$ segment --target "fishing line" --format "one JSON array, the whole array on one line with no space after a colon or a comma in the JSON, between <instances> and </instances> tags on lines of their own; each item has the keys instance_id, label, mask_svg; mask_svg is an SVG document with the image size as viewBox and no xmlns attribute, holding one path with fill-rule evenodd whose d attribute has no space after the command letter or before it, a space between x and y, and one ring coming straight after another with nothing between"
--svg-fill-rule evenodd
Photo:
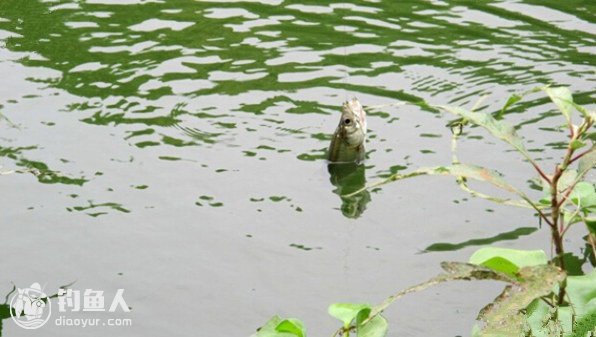
<instances>
[{"instance_id":1,"label":"fishing line","mask_svg":"<svg viewBox=\"0 0 596 337\"><path fill-rule=\"evenodd\" d=\"M347 58L347 46L346 48L347 40L347 28L344 24L343 26L344 18L342 13L342 34L343 32L342 40L344 40L343 47L343 73L344 73L342 81L342 87L344 92L345 100L345 101L349 101L349 99L347 91L347 80L349 75L348 71ZM341 4L344 6L344 14L347 9L347 4L343 3L345 4Z\"/></svg>"},{"instance_id":2,"label":"fishing line","mask_svg":"<svg viewBox=\"0 0 596 337\"><path fill-rule=\"evenodd\" d=\"M391 107L397 107L406 105L409 102L398 101L394 103L375 105L366 106L366 110L371 111L379 111L386 108Z\"/></svg>"}]
</instances>

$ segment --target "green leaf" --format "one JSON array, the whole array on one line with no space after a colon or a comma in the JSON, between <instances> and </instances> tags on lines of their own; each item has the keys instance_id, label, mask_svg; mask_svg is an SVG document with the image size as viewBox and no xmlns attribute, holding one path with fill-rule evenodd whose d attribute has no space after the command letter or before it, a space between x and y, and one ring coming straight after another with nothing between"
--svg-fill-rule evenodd
<instances>
[{"instance_id":1,"label":"green leaf","mask_svg":"<svg viewBox=\"0 0 596 337\"><path fill-rule=\"evenodd\" d=\"M563 212L563 219L565 226L566 227L582 221L582 216L581 218L580 214L575 211L571 212L570 211L565 209L565 210L561 211Z\"/></svg>"},{"instance_id":2,"label":"green leaf","mask_svg":"<svg viewBox=\"0 0 596 337\"><path fill-rule=\"evenodd\" d=\"M288 319L282 320L282 318L275 314L267 323L257 330L256 337L305 337L305 333L303 325L299 320L293 319Z\"/></svg>"},{"instance_id":3,"label":"green leaf","mask_svg":"<svg viewBox=\"0 0 596 337\"><path fill-rule=\"evenodd\" d=\"M578 319L576 318L575 322L576 322L571 334L567 337L581 337L590 336L589 333L594 331L596 324L596 311L593 311L582 316Z\"/></svg>"},{"instance_id":4,"label":"green leaf","mask_svg":"<svg viewBox=\"0 0 596 337\"><path fill-rule=\"evenodd\" d=\"M277 315L275 315L261 327L257 329L256 337L276 337L278 333L275 328L277 327L277 325L283 320Z\"/></svg>"},{"instance_id":5,"label":"green leaf","mask_svg":"<svg viewBox=\"0 0 596 337\"><path fill-rule=\"evenodd\" d=\"M411 172L402 174L398 173L395 174L386 179L368 186L360 190L344 196L347 197L358 194L363 190L369 188L376 187L399 180L424 175L451 175L457 177L463 177L477 180L487 182L495 186L510 192L516 193L526 200L527 198L523 193L512 186L506 181L502 177L498 172L485 168L473 165L459 164L453 164L455 165L421 168Z\"/></svg>"},{"instance_id":6,"label":"green leaf","mask_svg":"<svg viewBox=\"0 0 596 337\"><path fill-rule=\"evenodd\" d=\"M561 192L565 190L575 183L576 179L577 179L578 175L577 171L572 169L568 169L563 172L557 184L558 193L559 192ZM550 187L549 189L549 195L550 193Z\"/></svg>"},{"instance_id":7,"label":"green leaf","mask_svg":"<svg viewBox=\"0 0 596 337\"><path fill-rule=\"evenodd\" d=\"M507 108L521 100L524 97L518 94L514 94L510 96L505 104L502 108L499 116L502 116L505 112Z\"/></svg>"},{"instance_id":8,"label":"green leaf","mask_svg":"<svg viewBox=\"0 0 596 337\"><path fill-rule=\"evenodd\" d=\"M492 258L499 257L507 260L519 268L530 266L544 265L548 263L548 258L545 252L541 250L519 250L506 248L490 247L486 247L478 250L470 257L469 262L473 264L481 265Z\"/></svg>"},{"instance_id":9,"label":"green leaf","mask_svg":"<svg viewBox=\"0 0 596 337\"><path fill-rule=\"evenodd\" d=\"M592 146L589 150L585 152L579 160L577 175L574 184L578 184L585 176L588 172L596 166L596 147ZM566 199L565 202L566 202L570 199Z\"/></svg>"},{"instance_id":10,"label":"green leaf","mask_svg":"<svg viewBox=\"0 0 596 337\"><path fill-rule=\"evenodd\" d=\"M564 330L570 330L570 323L566 327L555 317L560 317L560 310L565 308L553 308L540 299L536 299L526 308L526 320L528 328L531 330L531 334L527 334L528 336L537 337L546 337L561 336Z\"/></svg>"},{"instance_id":11,"label":"green leaf","mask_svg":"<svg viewBox=\"0 0 596 337\"><path fill-rule=\"evenodd\" d=\"M544 89L550 98L557 106L566 119L568 124L572 123L571 122L571 113L573 109L574 105L572 95L570 90L566 87L548 87Z\"/></svg>"},{"instance_id":12,"label":"green leaf","mask_svg":"<svg viewBox=\"0 0 596 337\"><path fill-rule=\"evenodd\" d=\"M572 103L576 110L580 112L584 118L593 119L591 120L596 120L596 112L592 111L591 111L576 103Z\"/></svg>"},{"instance_id":13,"label":"green leaf","mask_svg":"<svg viewBox=\"0 0 596 337\"><path fill-rule=\"evenodd\" d=\"M508 282L516 282L517 280L504 273L498 272L485 267L473 264L458 262L442 262L441 267L447 272L438 275L428 280L427 281L403 290L389 297L382 303L374 307L369 317L369 321L381 314L385 309L398 299L409 293L421 291L430 287L444 282L456 280L469 280L473 279L480 280L496 280ZM367 323L365 320L363 324Z\"/></svg>"},{"instance_id":14,"label":"green leaf","mask_svg":"<svg viewBox=\"0 0 596 337\"><path fill-rule=\"evenodd\" d=\"M478 324L475 324L472 329L471 334L472 337L483 337L482 332Z\"/></svg>"},{"instance_id":15,"label":"green leaf","mask_svg":"<svg viewBox=\"0 0 596 337\"><path fill-rule=\"evenodd\" d=\"M580 140L577 139L571 142L571 148L574 150L580 149L586 145L586 143Z\"/></svg>"},{"instance_id":16,"label":"green leaf","mask_svg":"<svg viewBox=\"0 0 596 337\"><path fill-rule=\"evenodd\" d=\"M443 170L437 170L437 173L448 174L456 176L460 176L469 178L490 183L502 189L506 190L510 192L518 193L517 189L516 189L503 179L501 175L496 171L481 167L477 166L461 164L458 164L443 168Z\"/></svg>"},{"instance_id":17,"label":"green leaf","mask_svg":"<svg viewBox=\"0 0 596 337\"><path fill-rule=\"evenodd\" d=\"M596 279L596 271L592 271L590 274L578 276L568 276L566 280L566 290L567 296L573 308L567 306L559 307L555 309L550 307L540 300L536 300L528 307L527 314L528 316L527 321L532 330L532 335L538 337L547 337L564 335L568 337L582 337L587 336L587 332L594 328L596 321ZM558 286L554 285L553 292L558 293ZM571 327L574 320L576 322L575 326Z\"/></svg>"},{"instance_id":18,"label":"green leaf","mask_svg":"<svg viewBox=\"0 0 596 337\"><path fill-rule=\"evenodd\" d=\"M496 256L485 261L480 264L481 265L496 271L502 272L507 274L513 276L519 271L519 267L510 261L500 256Z\"/></svg>"},{"instance_id":19,"label":"green leaf","mask_svg":"<svg viewBox=\"0 0 596 337\"><path fill-rule=\"evenodd\" d=\"M580 158L578 166L578 174L581 176L585 175L589 170L593 169L596 165L596 148L592 147L589 153L586 154Z\"/></svg>"},{"instance_id":20,"label":"green leaf","mask_svg":"<svg viewBox=\"0 0 596 337\"><path fill-rule=\"evenodd\" d=\"M364 310L368 310L367 317L371 310L371 306L367 304L340 303L339 303L335 303L330 305L328 309L328 313L342 322L344 326L344 328L348 328L351 324L353 320L357 318L360 312Z\"/></svg>"},{"instance_id":21,"label":"green leaf","mask_svg":"<svg viewBox=\"0 0 596 337\"><path fill-rule=\"evenodd\" d=\"M596 206L596 191L594 185L591 183L583 181L578 183L577 184L570 195L571 200L574 204L579 206L582 208L588 208Z\"/></svg>"},{"instance_id":22,"label":"green leaf","mask_svg":"<svg viewBox=\"0 0 596 337\"><path fill-rule=\"evenodd\" d=\"M584 219L586 225L589 231L594 235L596 235L596 217L589 217Z\"/></svg>"},{"instance_id":23,"label":"green leaf","mask_svg":"<svg viewBox=\"0 0 596 337\"><path fill-rule=\"evenodd\" d=\"M538 265L521 268L519 272L520 282L515 283L507 286L501 294L491 303L481 310L478 316L478 320L483 320L486 324L483 330L482 336L523 336L524 328L526 325L526 318L523 312L535 299L545 296L551 293L554 286L565 279L565 274L556 267L552 265Z\"/></svg>"},{"instance_id":24,"label":"green leaf","mask_svg":"<svg viewBox=\"0 0 596 337\"><path fill-rule=\"evenodd\" d=\"M276 331L284 333L286 332L298 337L305 337L306 335L304 324L300 320L292 318L288 318L280 322L276 327Z\"/></svg>"},{"instance_id":25,"label":"green leaf","mask_svg":"<svg viewBox=\"0 0 596 337\"><path fill-rule=\"evenodd\" d=\"M580 317L586 314L596 312L596 270L593 270L591 273L579 276L568 276L567 279L566 291L570 299L570 301L573 305L576 313Z\"/></svg>"},{"instance_id":26,"label":"green leaf","mask_svg":"<svg viewBox=\"0 0 596 337\"><path fill-rule=\"evenodd\" d=\"M510 96L505 104L495 117L499 120L504 114L507 109L508 108L522 99L527 95L543 90L543 87L536 87L532 89L531 89L520 94L513 94Z\"/></svg>"},{"instance_id":27,"label":"green leaf","mask_svg":"<svg viewBox=\"0 0 596 337\"><path fill-rule=\"evenodd\" d=\"M388 329L388 324L386 319L382 315L378 315L368 322L357 329L357 337L385 337L387 333Z\"/></svg>"},{"instance_id":28,"label":"green leaf","mask_svg":"<svg viewBox=\"0 0 596 337\"><path fill-rule=\"evenodd\" d=\"M494 136L510 144L527 159L533 163L535 163L526 149L521 138L516 133L514 128L504 122L495 119L490 114L479 112L473 112L459 107L441 106L437 107L459 116L460 116L471 122L484 128Z\"/></svg>"},{"instance_id":29,"label":"green leaf","mask_svg":"<svg viewBox=\"0 0 596 337\"><path fill-rule=\"evenodd\" d=\"M363 322L367 320L369 318L372 308L368 307L369 308L365 308L359 311L356 318L356 326L359 327L363 324Z\"/></svg>"}]
</instances>

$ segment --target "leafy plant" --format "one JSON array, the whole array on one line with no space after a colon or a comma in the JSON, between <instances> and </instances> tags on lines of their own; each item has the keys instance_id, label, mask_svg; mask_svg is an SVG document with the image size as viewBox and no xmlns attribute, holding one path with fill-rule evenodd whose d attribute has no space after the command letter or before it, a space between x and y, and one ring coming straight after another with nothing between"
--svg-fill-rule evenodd
<instances>
[{"instance_id":1,"label":"leafy plant","mask_svg":"<svg viewBox=\"0 0 596 337\"><path fill-rule=\"evenodd\" d=\"M400 291L377 306L347 303L331 304L328 312L343 323L333 336L349 337L352 332L359 337L384 337L387 332L387 321L382 315L384 310L402 296L446 281L463 280L496 280L509 283L497 298L480 311L478 318L480 322L473 330L473 336L585 336L596 328L596 271L583 275L571 275L565 259L564 236L572 226L581 222L587 230L586 239L593 261L596 254L596 190L593 182L584 180L589 171L596 166L596 149L593 135L590 131L596 119L596 112L588 110L574 102L571 93L566 87L546 87L533 89L520 95L513 95L495 115L449 106L433 106L456 115L459 119L448 124L452 129L452 164L443 166L422 168L406 173L398 173L346 196L355 195L364 190L400 180L425 175L453 175L460 188L475 196L503 204L533 209L541 221L548 225L555 253L551 261L543 250L528 251L490 247L479 249L470 258L469 263L445 262L441 265L445 272L425 282ZM564 117L569 136L562 159L549 173L533 158L514 128L501 120L507 109L526 95L541 91L546 93ZM523 191L507 182L501 174L492 169L460 162L457 155L457 142L468 123L482 127L495 137L509 144L535 169L544 197L534 201ZM511 198L495 197L472 189L468 184L469 179L488 183L515 196ZM279 331L280 322L276 315L260 331ZM301 334L285 335L257 335L257 337L282 337L293 336L306 337L302 328ZM580 124L574 124L575 112L580 116Z\"/></svg>"},{"instance_id":2,"label":"leafy plant","mask_svg":"<svg viewBox=\"0 0 596 337\"><path fill-rule=\"evenodd\" d=\"M269 320L263 327L259 328L255 336L256 337L306 337L306 332L303 323L299 320L291 318L283 319L276 315Z\"/></svg>"},{"instance_id":3,"label":"leafy plant","mask_svg":"<svg viewBox=\"0 0 596 337\"><path fill-rule=\"evenodd\" d=\"M341 303L331 304L328 310L330 315L342 321L343 325L334 335L342 334L344 336L349 336L351 331L355 331L359 337L370 337L383 336L386 334L388 326L386 319L382 316L377 314L371 315L373 308L369 305L363 304Z\"/></svg>"}]
</instances>

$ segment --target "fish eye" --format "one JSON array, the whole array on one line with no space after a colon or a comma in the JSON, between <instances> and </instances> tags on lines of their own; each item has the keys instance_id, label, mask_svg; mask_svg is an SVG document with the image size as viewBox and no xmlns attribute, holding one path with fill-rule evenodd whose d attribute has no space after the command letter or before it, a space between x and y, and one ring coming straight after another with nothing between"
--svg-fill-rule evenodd
<instances>
[{"instance_id":1,"label":"fish eye","mask_svg":"<svg viewBox=\"0 0 596 337\"><path fill-rule=\"evenodd\" d=\"M348 118L347 117L344 121L345 126L346 125L349 125L351 122L352 121Z\"/></svg>"}]
</instances>

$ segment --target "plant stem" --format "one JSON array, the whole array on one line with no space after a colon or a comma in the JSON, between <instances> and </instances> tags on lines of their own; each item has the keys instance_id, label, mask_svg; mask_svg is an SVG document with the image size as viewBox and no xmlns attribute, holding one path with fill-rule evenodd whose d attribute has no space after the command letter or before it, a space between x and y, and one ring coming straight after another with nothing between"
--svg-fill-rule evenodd
<instances>
[{"instance_id":1,"label":"plant stem","mask_svg":"<svg viewBox=\"0 0 596 337\"><path fill-rule=\"evenodd\" d=\"M596 258L596 235L593 234L589 232L588 235L588 240L592 248L593 257Z\"/></svg>"},{"instance_id":2,"label":"plant stem","mask_svg":"<svg viewBox=\"0 0 596 337\"><path fill-rule=\"evenodd\" d=\"M595 148L593 145L591 148L577 155L570 160L570 164L576 161L585 155L593 151Z\"/></svg>"},{"instance_id":3,"label":"plant stem","mask_svg":"<svg viewBox=\"0 0 596 337\"><path fill-rule=\"evenodd\" d=\"M552 217L550 225L552 240L554 244L556 257L555 262L562 270L566 272L565 264L563 258L564 251L563 238L558 225L560 215L560 207L557 193L559 192L557 187L560 176L561 177L563 170L561 170L560 166L557 166L551 184L551 197ZM562 305L565 294L565 284L563 283L559 285L558 305Z\"/></svg>"},{"instance_id":4,"label":"plant stem","mask_svg":"<svg viewBox=\"0 0 596 337\"><path fill-rule=\"evenodd\" d=\"M537 173L548 183L551 183L551 180L544 172L535 162L531 162L532 166L536 169Z\"/></svg>"},{"instance_id":5,"label":"plant stem","mask_svg":"<svg viewBox=\"0 0 596 337\"><path fill-rule=\"evenodd\" d=\"M563 240L564 222L562 216L562 207L572 190L574 186L571 186L565 195L559 201L559 188L558 183L563 174L568 168L570 164L581 156L573 157L574 150L572 146L573 142L579 138L582 133L584 122L576 133L570 126L570 140L564 157L562 163L556 166L553 176L550 182L551 196L551 220L550 224L552 240L555 247L555 263L565 272L567 272L563 257L565 252L564 247ZM564 301L566 283L562 282L559 287L558 302L560 306ZM559 221L562 224L559 226Z\"/></svg>"}]
</instances>

